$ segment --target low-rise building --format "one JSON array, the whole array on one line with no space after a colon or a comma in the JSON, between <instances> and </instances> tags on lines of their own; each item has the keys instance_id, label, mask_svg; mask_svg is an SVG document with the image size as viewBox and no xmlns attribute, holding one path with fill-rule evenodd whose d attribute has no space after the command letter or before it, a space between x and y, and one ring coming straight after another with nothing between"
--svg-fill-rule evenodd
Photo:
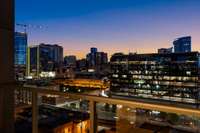
<instances>
[{"instance_id":1,"label":"low-rise building","mask_svg":"<svg viewBox=\"0 0 200 133\"><path fill-rule=\"evenodd\" d=\"M37 132L42 133L85 133L89 133L90 126L89 115L88 113L85 113L77 111L73 111L61 108L59 108L47 105L40 105L39 108L39 119L38 121L39 131ZM32 124L31 121L32 117L32 110L31 108L27 108L23 110L23 112L17 114L16 125L15 123L16 131L14 132L19 133L27 133L31 132L31 128Z\"/></svg>"}]
</instances>

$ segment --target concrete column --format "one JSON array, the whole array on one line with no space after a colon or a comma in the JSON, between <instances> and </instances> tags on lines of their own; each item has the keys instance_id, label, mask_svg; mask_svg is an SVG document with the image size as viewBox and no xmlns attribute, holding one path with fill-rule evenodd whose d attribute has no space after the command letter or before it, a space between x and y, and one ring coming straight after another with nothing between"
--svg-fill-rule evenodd
<instances>
[{"instance_id":1,"label":"concrete column","mask_svg":"<svg viewBox=\"0 0 200 133\"><path fill-rule=\"evenodd\" d=\"M34 91L33 89L32 94L32 133L38 133L38 94L35 89Z\"/></svg>"},{"instance_id":2,"label":"concrete column","mask_svg":"<svg viewBox=\"0 0 200 133\"><path fill-rule=\"evenodd\" d=\"M96 102L92 101L91 100L89 104L90 118L90 133L97 133L97 119L96 106Z\"/></svg>"},{"instance_id":3,"label":"concrete column","mask_svg":"<svg viewBox=\"0 0 200 133\"><path fill-rule=\"evenodd\" d=\"M0 132L5 133L14 133L14 95L13 88L9 87L8 86L8 85L12 85L14 82L14 67L13 63L14 63L13 57L14 39L14 0L0 0Z\"/></svg>"}]
</instances>

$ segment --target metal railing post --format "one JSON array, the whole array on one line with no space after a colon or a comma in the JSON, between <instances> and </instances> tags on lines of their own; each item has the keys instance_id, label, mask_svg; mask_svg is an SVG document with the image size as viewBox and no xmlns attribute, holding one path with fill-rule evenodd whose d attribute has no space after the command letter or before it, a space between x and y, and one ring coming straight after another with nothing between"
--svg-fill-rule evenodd
<instances>
[{"instance_id":1,"label":"metal railing post","mask_svg":"<svg viewBox=\"0 0 200 133\"><path fill-rule=\"evenodd\" d=\"M96 109L96 102L92 100L91 100L89 105L90 117L90 133L96 133L97 131L97 117L96 114L97 116Z\"/></svg>"},{"instance_id":2,"label":"metal railing post","mask_svg":"<svg viewBox=\"0 0 200 133\"><path fill-rule=\"evenodd\" d=\"M38 105L37 103L38 99L37 101L38 95L38 93L36 89L33 89L32 92L32 133L38 133Z\"/></svg>"}]
</instances>

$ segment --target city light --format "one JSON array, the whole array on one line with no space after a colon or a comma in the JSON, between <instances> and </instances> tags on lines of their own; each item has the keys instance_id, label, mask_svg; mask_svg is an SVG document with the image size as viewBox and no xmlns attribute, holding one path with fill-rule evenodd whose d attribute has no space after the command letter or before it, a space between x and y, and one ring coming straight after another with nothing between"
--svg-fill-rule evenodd
<instances>
[{"instance_id":1,"label":"city light","mask_svg":"<svg viewBox=\"0 0 200 133\"><path fill-rule=\"evenodd\" d=\"M200 133L200 65L199 38L200 32L199 28L200 20L199 14L200 10L200 1L171 1L167 0L157 1L141 0L137 1L131 0L119 0L99 1L89 0L86 2L79 0L75 1L62 1L36 0L32 1L22 0L18 1L14 0L2 0L0 3L0 45L0 129L0 133L118 133Z\"/></svg>"}]
</instances>

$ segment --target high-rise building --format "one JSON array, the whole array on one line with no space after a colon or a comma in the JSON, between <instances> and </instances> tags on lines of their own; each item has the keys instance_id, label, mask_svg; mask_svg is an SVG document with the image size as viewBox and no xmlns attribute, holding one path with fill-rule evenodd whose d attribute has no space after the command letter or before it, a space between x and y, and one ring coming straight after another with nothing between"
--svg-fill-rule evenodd
<instances>
[{"instance_id":1,"label":"high-rise building","mask_svg":"<svg viewBox=\"0 0 200 133\"><path fill-rule=\"evenodd\" d=\"M108 60L107 53L102 52L98 52L97 49L98 48L91 48L91 49L90 53L88 53L86 58L88 67L93 69L97 69L101 68L101 66L108 63Z\"/></svg>"},{"instance_id":2,"label":"high-rise building","mask_svg":"<svg viewBox=\"0 0 200 133\"><path fill-rule=\"evenodd\" d=\"M91 53L96 53L98 51L97 48L93 47L90 49Z\"/></svg>"},{"instance_id":3,"label":"high-rise building","mask_svg":"<svg viewBox=\"0 0 200 133\"><path fill-rule=\"evenodd\" d=\"M86 58L88 63L88 67L92 67L96 66L96 56L98 51L97 48L91 48L90 51L90 53L88 53Z\"/></svg>"},{"instance_id":4,"label":"high-rise building","mask_svg":"<svg viewBox=\"0 0 200 133\"><path fill-rule=\"evenodd\" d=\"M39 57L39 46L31 46L28 48L28 53L27 51L28 55L27 58L28 58L27 63L27 76L31 76L36 77L39 75L39 68L40 64Z\"/></svg>"},{"instance_id":5,"label":"high-rise building","mask_svg":"<svg viewBox=\"0 0 200 133\"><path fill-rule=\"evenodd\" d=\"M56 45L46 44L39 44L41 45L30 47L29 49L28 56L29 54L28 69L28 75L37 76L42 72L51 72L56 70L56 68L58 68L62 66L63 62L63 48L61 46L54 44Z\"/></svg>"},{"instance_id":6,"label":"high-rise building","mask_svg":"<svg viewBox=\"0 0 200 133\"><path fill-rule=\"evenodd\" d=\"M200 57L198 52L188 52L186 53L180 53L158 54L155 53L151 54L131 54L127 55L123 54L114 54L111 58L111 69L112 73L111 78L111 91L113 95L125 96L126 97L140 98L164 101L170 101L184 103L195 104L195 105L199 104L200 96L199 80L200 78L199 71L200 66L199 61L200 63Z\"/></svg>"},{"instance_id":7,"label":"high-rise building","mask_svg":"<svg viewBox=\"0 0 200 133\"><path fill-rule=\"evenodd\" d=\"M191 36L185 36L187 37L176 38L178 39L174 40L173 44L174 46L174 52L176 53L187 52L191 52Z\"/></svg>"},{"instance_id":8,"label":"high-rise building","mask_svg":"<svg viewBox=\"0 0 200 133\"><path fill-rule=\"evenodd\" d=\"M101 71L102 73L102 71L106 66L107 63L108 65L108 60L107 53L101 52L97 52L96 57L96 69L97 71Z\"/></svg>"},{"instance_id":9,"label":"high-rise building","mask_svg":"<svg viewBox=\"0 0 200 133\"><path fill-rule=\"evenodd\" d=\"M52 44L41 44L39 45L40 57L40 65L41 63L40 68L43 71L52 71L56 69L54 68L60 67L58 66L62 65L63 61L63 47L59 46L55 44L51 45Z\"/></svg>"},{"instance_id":10,"label":"high-rise building","mask_svg":"<svg viewBox=\"0 0 200 133\"><path fill-rule=\"evenodd\" d=\"M27 35L26 33L16 32L15 33L15 46L14 44L15 48L15 65L25 65L26 63L26 59L27 43Z\"/></svg>"},{"instance_id":11,"label":"high-rise building","mask_svg":"<svg viewBox=\"0 0 200 133\"><path fill-rule=\"evenodd\" d=\"M18 80L23 80L25 76L26 72L26 64L27 48L27 35L26 33L16 32L15 33L15 37L14 52L14 56L15 72L15 79Z\"/></svg>"},{"instance_id":12,"label":"high-rise building","mask_svg":"<svg viewBox=\"0 0 200 133\"><path fill-rule=\"evenodd\" d=\"M76 66L76 56L72 55L68 56L65 56L64 59L64 65L67 67L71 67L75 68Z\"/></svg>"}]
</instances>

